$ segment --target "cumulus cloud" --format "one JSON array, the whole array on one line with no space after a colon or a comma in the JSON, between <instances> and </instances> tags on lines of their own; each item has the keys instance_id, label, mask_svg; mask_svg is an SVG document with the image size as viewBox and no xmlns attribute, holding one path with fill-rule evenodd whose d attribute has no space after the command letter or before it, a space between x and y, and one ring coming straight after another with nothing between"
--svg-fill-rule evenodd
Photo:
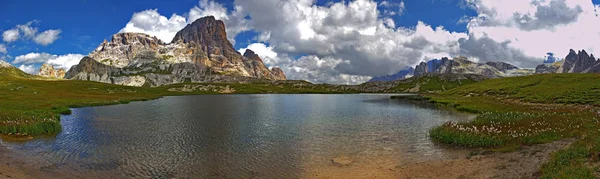
<instances>
[{"instance_id":1,"label":"cumulus cloud","mask_svg":"<svg viewBox=\"0 0 600 179\"><path fill-rule=\"evenodd\" d=\"M34 52L23 55L22 55L15 57L15 58L12 63L15 64L27 64L42 63L46 62L50 59L54 57L55 55L50 54L46 53L32 53Z\"/></svg>"},{"instance_id":2,"label":"cumulus cloud","mask_svg":"<svg viewBox=\"0 0 600 179\"><path fill-rule=\"evenodd\" d=\"M33 65L20 65L18 68L22 71L26 73L33 74L37 74L38 69Z\"/></svg>"},{"instance_id":3,"label":"cumulus cloud","mask_svg":"<svg viewBox=\"0 0 600 179\"><path fill-rule=\"evenodd\" d=\"M3 41L7 42L8 43L13 42L19 39L20 38L20 34L18 29L9 29L11 30L7 30L2 33Z\"/></svg>"},{"instance_id":4,"label":"cumulus cloud","mask_svg":"<svg viewBox=\"0 0 600 179\"><path fill-rule=\"evenodd\" d=\"M57 29L50 29L52 30L47 30L43 32L36 35L33 39L34 42L40 45L46 46L53 43L58 39L61 32L61 30Z\"/></svg>"},{"instance_id":5,"label":"cumulus cloud","mask_svg":"<svg viewBox=\"0 0 600 179\"><path fill-rule=\"evenodd\" d=\"M34 20L25 24L17 25L17 28L23 33L25 38L31 39L34 38L38 31L39 30L35 27L32 27L32 24L41 22L38 20Z\"/></svg>"},{"instance_id":6,"label":"cumulus cloud","mask_svg":"<svg viewBox=\"0 0 600 179\"><path fill-rule=\"evenodd\" d=\"M509 54L506 52L515 52L512 59L508 56L497 56L496 60L525 65L522 67L530 67L541 62L544 53L553 52L562 58L566 56L570 49L583 49L594 54L600 52L600 44L589 39L600 39L600 29L594 26L600 23L600 19L595 11L597 7L589 0L548 0L544 1L534 0L520 1L494 0L464 0L480 14L468 23L469 38L475 38L463 41L467 43L485 42L490 45L491 40L502 47L493 51L489 46L487 54L467 53L475 58L491 60L492 54ZM480 47L463 44L462 51L475 52L482 49Z\"/></svg>"},{"instance_id":7,"label":"cumulus cloud","mask_svg":"<svg viewBox=\"0 0 600 179\"><path fill-rule=\"evenodd\" d=\"M249 49L256 53L263 61L267 66L276 66L281 64L283 62L279 61L283 58L278 57L278 55L274 50L273 52L273 47L269 47L262 43L254 43L249 45L247 46L249 47L238 50L241 54L244 54L247 49Z\"/></svg>"},{"instance_id":8,"label":"cumulus cloud","mask_svg":"<svg viewBox=\"0 0 600 179\"><path fill-rule=\"evenodd\" d=\"M0 53L6 54L7 53L7 49L5 45L4 44L0 44Z\"/></svg>"},{"instance_id":9,"label":"cumulus cloud","mask_svg":"<svg viewBox=\"0 0 600 179\"><path fill-rule=\"evenodd\" d=\"M150 9L143 11L134 13L129 21L124 28L119 31L122 32L129 32L144 33L153 36L155 36L164 42L170 42L179 30L183 29L186 25L186 19L182 16L175 14L168 18L159 14L157 9Z\"/></svg>"},{"instance_id":10,"label":"cumulus cloud","mask_svg":"<svg viewBox=\"0 0 600 179\"><path fill-rule=\"evenodd\" d=\"M327 57L323 59L313 55L308 56L304 56L296 60L291 61L291 63L283 64L282 69L289 79L304 80L310 81L314 83L346 84L355 84L362 83L367 81L372 77L368 76L354 75L344 74L336 70L335 68L338 64L343 63L343 60L338 59L334 59L331 57Z\"/></svg>"},{"instance_id":11,"label":"cumulus cloud","mask_svg":"<svg viewBox=\"0 0 600 179\"><path fill-rule=\"evenodd\" d=\"M335 64L334 70L346 75L371 76L385 75L395 73L405 67L416 64L425 58L433 57L439 59L438 55L448 55L450 51L458 51L458 38L467 37L465 33L451 33L441 28L434 28L421 21L414 29L402 28L396 29L393 20L386 18L382 18L376 2L369 0L357 0L349 2L343 2L332 3L328 6L317 6L311 1L269 1L249 0L247 1L236 1L236 5L243 7L244 12L249 14L251 18L250 23L253 29L261 34L269 34L269 38L259 38L271 44L276 53L289 56L294 56L307 54L315 56L322 60L343 59L343 63L338 61ZM420 48L415 48L416 42L411 45L410 41L427 42Z\"/></svg>"},{"instance_id":12,"label":"cumulus cloud","mask_svg":"<svg viewBox=\"0 0 600 179\"><path fill-rule=\"evenodd\" d=\"M58 39L60 34L62 31L59 29L52 29L44 31L45 32L38 33L38 28L32 25L40 23L40 20L34 20L25 24L21 24L17 25L12 29L4 31L2 35L4 41L8 43L13 42L17 40L22 37L26 40L33 40L33 42L40 45L45 46L49 45L53 43Z\"/></svg>"},{"instance_id":13,"label":"cumulus cloud","mask_svg":"<svg viewBox=\"0 0 600 179\"><path fill-rule=\"evenodd\" d=\"M33 65L27 65L30 64L35 64L46 63L52 65L56 68L62 68L68 70L74 65L78 64L79 62L85 55L79 54L54 55L47 53L36 53L32 52L27 54L18 56L13 60L12 64L24 64L20 66L26 67L29 66L33 67Z\"/></svg>"}]
</instances>

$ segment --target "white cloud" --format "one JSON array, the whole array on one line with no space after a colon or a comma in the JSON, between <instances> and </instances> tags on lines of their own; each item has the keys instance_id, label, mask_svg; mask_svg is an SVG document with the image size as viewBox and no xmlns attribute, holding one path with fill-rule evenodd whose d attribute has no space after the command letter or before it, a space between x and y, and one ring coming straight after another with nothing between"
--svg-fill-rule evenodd
<instances>
[{"instance_id":1,"label":"white cloud","mask_svg":"<svg viewBox=\"0 0 600 179\"><path fill-rule=\"evenodd\" d=\"M50 54L46 53L36 53L32 52L24 55L17 56L12 63L15 64L27 64L42 63L46 62L50 59L54 57L55 55Z\"/></svg>"},{"instance_id":2,"label":"white cloud","mask_svg":"<svg viewBox=\"0 0 600 179\"><path fill-rule=\"evenodd\" d=\"M79 63L81 59L85 57L85 55L79 54L67 54L65 55L55 56L55 58L48 60L47 63L54 66L56 68L62 68L66 70L68 70L73 66L78 64Z\"/></svg>"},{"instance_id":3,"label":"white cloud","mask_svg":"<svg viewBox=\"0 0 600 179\"><path fill-rule=\"evenodd\" d=\"M583 49L592 53L600 53L600 44L595 39L600 39L600 19L595 11L597 7L589 0L549 0L545 1L531 0L518 1L496 0L466 0L480 15L469 21L468 29L473 42L483 38L487 38L503 47L493 51L489 51L472 57L488 60L496 53L500 54L510 51L522 54L510 59L495 59L504 60L528 67L541 63L544 54L548 52L554 52L557 56L562 58L566 56L570 49ZM480 49L468 49L482 52L490 49L483 49L480 45Z\"/></svg>"},{"instance_id":4,"label":"white cloud","mask_svg":"<svg viewBox=\"0 0 600 179\"><path fill-rule=\"evenodd\" d=\"M74 65L78 64L79 62L85 55L79 54L54 55L47 53L36 53L32 52L24 55L17 56L12 63L15 64L23 64L27 66L26 64L35 64L46 63L52 65L56 68L62 68L68 70ZM29 65L32 66L34 65Z\"/></svg>"},{"instance_id":5,"label":"white cloud","mask_svg":"<svg viewBox=\"0 0 600 179\"><path fill-rule=\"evenodd\" d=\"M302 80L306 80L315 83L343 84L356 84L363 83L367 81L371 78L370 76L352 75L344 74L339 72L335 68L339 63L343 63L343 61L339 59L334 59L330 57L323 59L316 56L304 56L296 60L290 61L290 63L283 64L281 68L289 79Z\"/></svg>"},{"instance_id":6,"label":"white cloud","mask_svg":"<svg viewBox=\"0 0 600 179\"><path fill-rule=\"evenodd\" d=\"M0 53L6 54L7 53L7 49L5 45L4 44L0 44Z\"/></svg>"},{"instance_id":7,"label":"white cloud","mask_svg":"<svg viewBox=\"0 0 600 179\"><path fill-rule=\"evenodd\" d=\"M25 38L31 39L35 37L35 36L38 31L39 30L35 27L30 26L34 23L38 23L41 22L37 20L33 20L25 24L19 25L17 25L17 28L23 33Z\"/></svg>"},{"instance_id":8,"label":"white cloud","mask_svg":"<svg viewBox=\"0 0 600 179\"><path fill-rule=\"evenodd\" d=\"M25 24L21 24L17 25L12 29L4 31L2 35L4 41L8 43L13 42L17 40L23 36L25 40L31 40L37 44L44 46L51 44L58 39L60 34L62 31L59 29L52 29L44 31L45 32L38 33L38 28L32 25L39 23L39 20L34 20Z\"/></svg>"},{"instance_id":9,"label":"white cloud","mask_svg":"<svg viewBox=\"0 0 600 179\"><path fill-rule=\"evenodd\" d=\"M261 43L252 43L254 44L250 44L247 48L242 48L238 51L242 54L244 54L247 49L249 49L255 52L263 61L267 66L276 66L280 64L279 59L276 52L273 51L273 47L267 47L265 44Z\"/></svg>"},{"instance_id":10,"label":"white cloud","mask_svg":"<svg viewBox=\"0 0 600 179\"><path fill-rule=\"evenodd\" d=\"M9 29L11 30L7 30L2 33L3 41L4 41L8 43L13 42L19 39L20 37L19 30L17 29Z\"/></svg>"},{"instance_id":11,"label":"white cloud","mask_svg":"<svg viewBox=\"0 0 600 179\"><path fill-rule=\"evenodd\" d=\"M40 45L46 46L50 44L51 44L58 39L61 32L61 30L57 29L50 29L52 30L47 30L43 32L36 35L33 39L34 42Z\"/></svg>"},{"instance_id":12,"label":"white cloud","mask_svg":"<svg viewBox=\"0 0 600 179\"><path fill-rule=\"evenodd\" d=\"M186 19L182 16L175 14L168 18L159 14L157 9L150 9L140 12L134 13L130 20L123 29L120 30L120 32L129 32L144 33L153 36L155 36L164 42L170 42L179 30L183 29L186 25Z\"/></svg>"},{"instance_id":13,"label":"white cloud","mask_svg":"<svg viewBox=\"0 0 600 179\"><path fill-rule=\"evenodd\" d=\"M33 74L37 74L38 69L34 67L36 66L32 65L20 65L18 68L22 71L26 73Z\"/></svg>"}]
</instances>

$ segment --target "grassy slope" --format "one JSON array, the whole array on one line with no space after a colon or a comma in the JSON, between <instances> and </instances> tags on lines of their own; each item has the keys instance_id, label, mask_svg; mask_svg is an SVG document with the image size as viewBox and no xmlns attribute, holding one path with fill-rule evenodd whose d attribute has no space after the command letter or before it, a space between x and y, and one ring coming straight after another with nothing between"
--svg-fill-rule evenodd
<instances>
[{"instance_id":1,"label":"grassy slope","mask_svg":"<svg viewBox=\"0 0 600 179\"><path fill-rule=\"evenodd\" d=\"M0 69L0 134L21 135L35 135L56 134L61 130L59 114L70 114L69 107L79 107L127 103L131 101L154 99L162 96L175 95L206 94L215 94L219 92L212 90L185 92L173 92L168 90L172 88L180 88L184 86L198 86L196 85L223 87L228 86L235 89L235 93L348 93L354 92L331 88L331 86L321 85L264 84L181 84L155 88L121 86L87 81L57 80L53 81L41 80L13 68Z\"/></svg>"},{"instance_id":2,"label":"grassy slope","mask_svg":"<svg viewBox=\"0 0 600 179\"><path fill-rule=\"evenodd\" d=\"M501 150L510 150L522 145L550 142L567 137L578 137L582 139L563 151L557 152L549 162L542 167L542 178L595 178L594 172L598 172L598 168L590 168L590 163L597 164L600 153L600 124L599 120L600 92L600 75L594 74L549 74L547 75L539 75L488 80L463 86L437 95L428 95L433 102L451 106L464 111L480 113L476 120L468 123L449 123L431 130L430 134L433 139L446 143L467 147L492 147Z\"/></svg>"},{"instance_id":3,"label":"grassy slope","mask_svg":"<svg viewBox=\"0 0 600 179\"><path fill-rule=\"evenodd\" d=\"M398 85L391 91L398 92L410 92L429 93L433 93L446 91L457 87L473 83L478 81L480 81L469 77L461 77L465 79L454 78L448 75L444 76L438 75L429 75L425 76L415 77L399 81Z\"/></svg>"}]
</instances>

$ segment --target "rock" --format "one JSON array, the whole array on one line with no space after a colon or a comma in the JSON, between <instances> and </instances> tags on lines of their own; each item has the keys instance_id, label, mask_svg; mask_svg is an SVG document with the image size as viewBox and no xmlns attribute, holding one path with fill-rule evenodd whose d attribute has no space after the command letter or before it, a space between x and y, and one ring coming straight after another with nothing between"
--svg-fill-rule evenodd
<instances>
[{"instance_id":1,"label":"rock","mask_svg":"<svg viewBox=\"0 0 600 179\"><path fill-rule=\"evenodd\" d=\"M488 78L494 78L514 76L520 76L532 74L533 70L518 69L518 67L502 62L489 62L485 64L477 63L473 62L469 60L465 57L457 57L453 59L443 58L440 60L432 60L428 62L423 62L416 66L414 73L414 77L422 76L428 74L476 74L485 76Z\"/></svg>"},{"instance_id":2,"label":"rock","mask_svg":"<svg viewBox=\"0 0 600 179\"><path fill-rule=\"evenodd\" d=\"M541 64L537 66L535 70L535 74L541 74L556 73L560 67L553 65Z\"/></svg>"},{"instance_id":3,"label":"rock","mask_svg":"<svg viewBox=\"0 0 600 179\"><path fill-rule=\"evenodd\" d=\"M6 62L2 60L0 60L0 68L9 68L13 67L11 64Z\"/></svg>"},{"instance_id":4,"label":"rock","mask_svg":"<svg viewBox=\"0 0 600 179\"><path fill-rule=\"evenodd\" d=\"M354 162L350 157L344 156L340 156L332 159L331 160L334 165L341 166L347 166L353 163Z\"/></svg>"},{"instance_id":5,"label":"rock","mask_svg":"<svg viewBox=\"0 0 600 179\"><path fill-rule=\"evenodd\" d=\"M170 44L166 44L155 37L139 33L121 33L113 35L111 41L105 41L94 51L79 64L77 68L71 68L66 75L68 79L96 81L100 82L133 86L149 85L153 87L186 82L248 82L256 79L277 80L287 80L284 72L278 68L268 69L258 55L248 49L244 56L235 50L227 38L224 23L211 16L196 20L178 32Z\"/></svg>"},{"instance_id":6,"label":"rock","mask_svg":"<svg viewBox=\"0 0 600 179\"><path fill-rule=\"evenodd\" d=\"M275 78L273 79L278 80L286 80L287 78L283 71L279 68L277 67L275 67L271 69L272 73Z\"/></svg>"},{"instance_id":7,"label":"rock","mask_svg":"<svg viewBox=\"0 0 600 179\"><path fill-rule=\"evenodd\" d=\"M503 62L486 62L486 65L492 66L500 71L505 72L509 70L514 70L519 69L519 68L513 65Z\"/></svg>"},{"instance_id":8,"label":"rock","mask_svg":"<svg viewBox=\"0 0 600 179\"><path fill-rule=\"evenodd\" d=\"M582 50L577 53L572 49L571 48L570 52L565 59L563 63L562 68L559 69L559 72L564 73L587 73L591 68L597 64L595 57L591 56L589 56L585 50Z\"/></svg>"},{"instance_id":9,"label":"rock","mask_svg":"<svg viewBox=\"0 0 600 179\"><path fill-rule=\"evenodd\" d=\"M425 74L429 71L427 71L428 66L427 68L427 63L425 62L421 62L420 64L415 67L414 74L413 76L417 77Z\"/></svg>"},{"instance_id":10,"label":"rock","mask_svg":"<svg viewBox=\"0 0 600 179\"><path fill-rule=\"evenodd\" d=\"M64 69L60 68L62 69L55 70L53 66L48 64L43 64L39 70L38 75L41 76L47 77L54 78L62 79L65 75L65 73Z\"/></svg>"}]
</instances>

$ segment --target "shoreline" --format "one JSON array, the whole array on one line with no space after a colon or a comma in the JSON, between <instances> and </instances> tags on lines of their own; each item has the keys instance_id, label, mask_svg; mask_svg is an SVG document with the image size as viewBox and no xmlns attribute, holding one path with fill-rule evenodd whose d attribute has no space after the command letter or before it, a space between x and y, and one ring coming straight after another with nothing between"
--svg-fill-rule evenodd
<instances>
[{"instance_id":1,"label":"shoreline","mask_svg":"<svg viewBox=\"0 0 600 179\"><path fill-rule=\"evenodd\" d=\"M529 146L524 146L520 149L515 151L505 153L499 152L493 152L483 149L456 149L461 150L458 155L466 155L450 158L412 163L401 165L379 166L361 166L360 163L347 166L326 166L314 171L309 171L303 174L302 178L326 179L333 178L451 178L459 178L463 177L480 178L540 178L539 168L550 158L552 153L568 147L578 139L571 138L544 144L540 144ZM43 169L43 166L12 150L1 144L0 146L0 178L17 178L22 179L83 177L84 175L76 171L63 169ZM122 176L117 173L114 176Z\"/></svg>"}]
</instances>

